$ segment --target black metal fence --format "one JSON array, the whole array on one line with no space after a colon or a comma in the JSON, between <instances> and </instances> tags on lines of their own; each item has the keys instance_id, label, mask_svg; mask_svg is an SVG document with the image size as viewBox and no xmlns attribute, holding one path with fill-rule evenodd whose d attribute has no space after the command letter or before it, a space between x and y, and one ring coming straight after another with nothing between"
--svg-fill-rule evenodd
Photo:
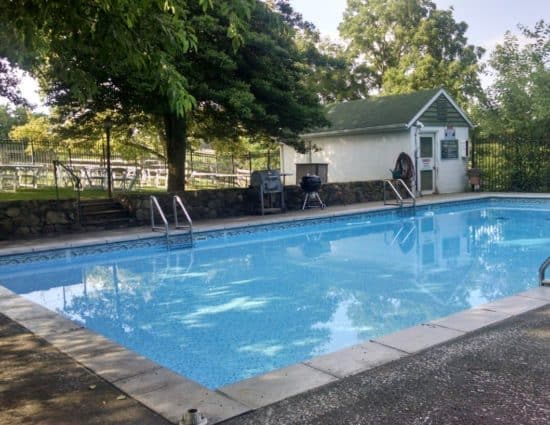
<instances>
[{"instance_id":1,"label":"black metal fence","mask_svg":"<svg viewBox=\"0 0 550 425\"><path fill-rule=\"evenodd\" d=\"M473 137L472 156L472 168L479 168L482 172L482 190L489 191L545 192L550 192L550 137L523 137L501 136L481 137Z\"/></svg>"},{"instance_id":2,"label":"black metal fence","mask_svg":"<svg viewBox=\"0 0 550 425\"><path fill-rule=\"evenodd\" d=\"M250 175L253 170L266 169L277 169L280 165L280 159L279 152L275 150L255 153L246 153L241 155L199 151L187 151L185 169L188 189L205 188L238 187L248 187ZM68 166L76 169L85 168L106 168L106 154L104 146L97 147L72 147L42 143L33 143L9 140L0 140L0 166L11 166L22 168L26 166L41 166L44 184L48 184L53 179L53 160L60 161ZM148 151L122 152L117 151L117 147L113 146L111 153L111 163L115 167L139 169L142 178L138 187L157 187L161 188L166 185L167 177L166 161Z\"/></svg>"}]
</instances>

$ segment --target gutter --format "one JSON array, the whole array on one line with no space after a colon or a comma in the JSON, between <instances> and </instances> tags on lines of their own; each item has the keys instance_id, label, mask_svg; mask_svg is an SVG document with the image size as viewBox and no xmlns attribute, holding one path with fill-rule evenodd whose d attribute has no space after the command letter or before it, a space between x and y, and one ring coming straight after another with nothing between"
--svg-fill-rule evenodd
<instances>
[{"instance_id":1,"label":"gutter","mask_svg":"<svg viewBox=\"0 0 550 425\"><path fill-rule=\"evenodd\" d=\"M405 122L401 124L395 124L379 126L351 129L347 129L328 131L310 133L306 133L302 135L302 137L313 138L317 138L330 136L347 135L352 135L366 133L372 133L395 130L406 130L409 128Z\"/></svg>"}]
</instances>

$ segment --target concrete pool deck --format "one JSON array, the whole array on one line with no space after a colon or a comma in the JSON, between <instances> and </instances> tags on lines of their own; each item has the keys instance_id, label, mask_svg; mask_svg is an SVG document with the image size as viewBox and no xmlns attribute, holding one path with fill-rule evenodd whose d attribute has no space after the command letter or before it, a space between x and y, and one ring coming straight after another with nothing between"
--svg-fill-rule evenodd
<instances>
[{"instance_id":1,"label":"concrete pool deck","mask_svg":"<svg viewBox=\"0 0 550 425\"><path fill-rule=\"evenodd\" d=\"M211 391L152 362L90 331L0 287L0 312L18 322L118 388L175 424L187 408L199 408L212 423L236 416L251 410L261 408L289 397L327 384L343 382L348 377L464 336L467 332L471 332L514 316L550 304L550 288L538 288L457 314L420 325L355 346ZM0 244L0 255L4 255L89 245L105 244L117 241L148 238L156 235L142 228L128 230L70 235L44 241L25 241ZM196 231L226 229L249 225L255 225L384 209L383 203L369 203L302 212L292 212L277 216L252 217L196 223ZM421 198L417 205L456 200L485 198L491 196L515 196L511 194L483 194L453 195ZM550 197L533 193L532 197Z\"/></svg>"}]
</instances>

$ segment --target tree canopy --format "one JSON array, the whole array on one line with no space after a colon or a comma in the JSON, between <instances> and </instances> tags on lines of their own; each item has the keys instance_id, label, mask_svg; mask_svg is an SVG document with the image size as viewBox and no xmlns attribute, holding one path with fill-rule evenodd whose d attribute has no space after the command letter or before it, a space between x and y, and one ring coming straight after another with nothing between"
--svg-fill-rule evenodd
<instances>
[{"instance_id":1,"label":"tree canopy","mask_svg":"<svg viewBox=\"0 0 550 425\"><path fill-rule=\"evenodd\" d=\"M550 132L550 24L540 21L533 28L521 27L523 38L522 44L518 37L509 32L505 34L504 41L497 45L490 58L489 63L494 81L487 91L487 98L486 103L477 108L476 113L482 131L486 134L531 135L535 134L546 135Z\"/></svg>"},{"instance_id":2,"label":"tree canopy","mask_svg":"<svg viewBox=\"0 0 550 425\"><path fill-rule=\"evenodd\" d=\"M15 127L25 124L29 120L28 112L24 107L20 106L12 109L6 105L0 105L0 140L5 140L10 138L10 131Z\"/></svg>"},{"instance_id":3,"label":"tree canopy","mask_svg":"<svg viewBox=\"0 0 550 425\"><path fill-rule=\"evenodd\" d=\"M182 190L184 186L184 170L185 150L188 136L234 139L243 135L258 140L273 139L299 145L299 135L304 129L325 123L317 97L303 84L309 68L303 66L303 57L294 40L295 28L302 23L284 0L266 4L258 0L167 0L104 0L100 2L89 0L47 2L14 0L14 9L1 5L0 12L9 18L21 18L18 27L8 34L29 54L22 55L10 49L0 49L0 54L34 71L40 78L50 104L56 105L61 116L78 124L91 119L100 112L111 111L127 124L146 113L161 128L166 141L169 169L169 190ZM34 7L29 14L22 13L30 4ZM26 29L37 30L36 35L28 36Z\"/></svg>"},{"instance_id":4,"label":"tree canopy","mask_svg":"<svg viewBox=\"0 0 550 425\"><path fill-rule=\"evenodd\" d=\"M453 10L438 10L434 2L427 0L348 0L343 22L339 26L340 34L348 43L346 53L353 62L352 72L357 80L362 82L366 92L380 92L384 94L404 93L426 88L445 87L454 97L463 102L481 92L481 87L478 76L480 68L479 61L484 51L482 48L467 44L466 31L468 25L464 22L456 22L453 16Z\"/></svg>"},{"instance_id":5,"label":"tree canopy","mask_svg":"<svg viewBox=\"0 0 550 425\"><path fill-rule=\"evenodd\" d=\"M50 73L56 73L59 80L65 82L74 98L83 101L95 96L99 88L93 75L94 69L86 69L80 59L80 52L84 58L93 56L97 68L101 67L106 74L124 67L127 72L139 74L143 85L154 87L169 99L171 108L181 115L193 107L193 99L186 90L185 77L174 67L172 57L198 47L194 29L190 23L190 6L195 6L205 12L214 8L221 11L227 19L226 33L236 47L240 41L239 29L249 13L251 0L100 0L49 1L33 0L14 0L0 3L0 56L42 78L45 66Z\"/></svg>"}]
</instances>

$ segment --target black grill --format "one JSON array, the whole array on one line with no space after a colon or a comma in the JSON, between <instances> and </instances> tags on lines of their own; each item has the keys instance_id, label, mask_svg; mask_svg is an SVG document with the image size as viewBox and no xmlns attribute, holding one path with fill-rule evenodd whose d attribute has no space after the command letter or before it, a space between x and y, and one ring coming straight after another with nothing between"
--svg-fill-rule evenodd
<instances>
[{"instance_id":1,"label":"black grill","mask_svg":"<svg viewBox=\"0 0 550 425\"><path fill-rule=\"evenodd\" d=\"M317 192L320 189L321 185L321 179L319 176L315 175L306 175L302 177L300 184L301 187L304 192L309 193Z\"/></svg>"},{"instance_id":2,"label":"black grill","mask_svg":"<svg viewBox=\"0 0 550 425\"><path fill-rule=\"evenodd\" d=\"M319 195L318 192L321 187L321 178L316 175L309 175L309 174L302 177L300 184L300 186L306 194L302 208L303 211L306 208L316 207L325 208L326 205L324 204ZM309 202L316 200L318 205L310 205Z\"/></svg>"}]
</instances>

